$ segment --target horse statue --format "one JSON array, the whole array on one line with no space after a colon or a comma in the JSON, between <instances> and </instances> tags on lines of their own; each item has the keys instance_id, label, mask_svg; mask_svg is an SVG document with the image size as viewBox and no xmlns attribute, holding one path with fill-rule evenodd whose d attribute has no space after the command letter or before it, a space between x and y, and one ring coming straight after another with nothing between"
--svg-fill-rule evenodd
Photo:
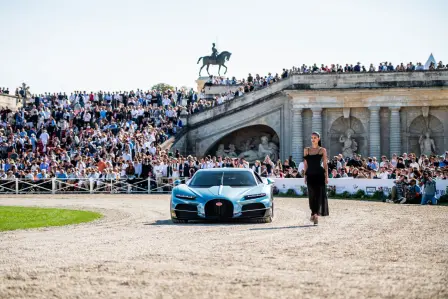
<instances>
[{"instance_id":1,"label":"horse statue","mask_svg":"<svg viewBox=\"0 0 448 299\"><path fill-rule=\"evenodd\" d=\"M221 66L225 67L225 75L227 71L227 68L224 63L230 59L231 55L231 53L227 51L223 51L215 58L210 57L212 56L206 56L200 57L197 63L199 64L199 63L202 58L203 63L202 67L201 67L199 72L199 76L201 76L201 72L205 65L207 65L207 71L208 75L210 75L209 70L209 65L219 65L218 75L220 75L220 70Z\"/></svg>"}]
</instances>

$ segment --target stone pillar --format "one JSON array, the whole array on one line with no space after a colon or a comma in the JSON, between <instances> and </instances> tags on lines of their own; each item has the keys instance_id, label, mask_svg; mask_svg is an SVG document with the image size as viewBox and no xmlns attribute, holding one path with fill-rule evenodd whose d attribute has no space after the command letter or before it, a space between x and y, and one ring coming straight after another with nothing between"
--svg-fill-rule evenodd
<instances>
[{"instance_id":1,"label":"stone pillar","mask_svg":"<svg viewBox=\"0 0 448 299\"><path fill-rule=\"evenodd\" d=\"M302 108L293 105L292 112L292 147L291 154L293 158L297 165L303 160L303 129Z\"/></svg>"},{"instance_id":2,"label":"stone pillar","mask_svg":"<svg viewBox=\"0 0 448 299\"><path fill-rule=\"evenodd\" d=\"M401 128L400 111L400 107L390 107L391 114L390 115L390 155L389 160L395 152L397 155L401 155Z\"/></svg>"},{"instance_id":3,"label":"stone pillar","mask_svg":"<svg viewBox=\"0 0 448 299\"><path fill-rule=\"evenodd\" d=\"M322 108L318 107L319 108L313 108L311 109L313 113L312 120L312 132L318 132L321 136L321 137L323 136L322 127Z\"/></svg>"},{"instance_id":4,"label":"stone pillar","mask_svg":"<svg viewBox=\"0 0 448 299\"><path fill-rule=\"evenodd\" d=\"M381 146L380 139L380 114L379 116L380 107L369 107L370 113L370 119L369 142L369 156L372 157L377 157L378 161L380 161L380 144Z\"/></svg>"}]
</instances>

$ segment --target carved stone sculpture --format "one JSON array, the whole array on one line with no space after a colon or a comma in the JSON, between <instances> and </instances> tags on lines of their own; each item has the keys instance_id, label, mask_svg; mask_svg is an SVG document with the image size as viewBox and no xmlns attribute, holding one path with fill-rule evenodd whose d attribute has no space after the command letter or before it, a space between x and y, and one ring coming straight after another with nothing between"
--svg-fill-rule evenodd
<instances>
[{"instance_id":1,"label":"carved stone sculpture","mask_svg":"<svg viewBox=\"0 0 448 299\"><path fill-rule=\"evenodd\" d=\"M353 133L354 135L354 130L350 128L346 130L345 135L341 135L339 139L339 142L343 143L342 152L343 156L346 157L352 157L354 153L356 153L358 145L354 138L352 138Z\"/></svg>"},{"instance_id":2,"label":"carved stone sculpture","mask_svg":"<svg viewBox=\"0 0 448 299\"><path fill-rule=\"evenodd\" d=\"M228 157L231 158L237 158L238 156L235 151L236 149L234 144L230 144L229 146L229 150L227 154Z\"/></svg>"},{"instance_id":3,"label":"carved stone sculpture","mask_svg":"<svg viewBox=\"0 0 448 299\"><path fill-rule=\"evenodd\" d=\"M226 155L224 147L224 144L219 144L218 148L216 152L215 156L218 157L220 156L224 158Z\"/></svg>"},{"instance_id":4,"label":"carved stone sculpture","mask_svg":"<svg viewBox=\"0 0 448 299\"><path fill-rule=\"evenodd\" d=\"M269 142L269 138L266 136L262 136L260 139L261 141L257 149L245 151L240 154L239 157L244 159L249 162L253 162L257 160L264 160L265 156L268 155L271 159L273 161L277 161L279 154L278 147L275 143L271 142Z\"/></svg>"},{"instance_id":5,"label":"carved stone sculpture","mask_svg":"<svg viewBox=\"0 0 448 299\"><path fill-rule=\"evenodd\" d=\"M419 139L419 143L421 152L421 154L424 154L428 156L436 152L436 148L435 145L434 140L430 138L430 133L428 129L423 136L422 134Z\"/></svg>"}]
</instances>

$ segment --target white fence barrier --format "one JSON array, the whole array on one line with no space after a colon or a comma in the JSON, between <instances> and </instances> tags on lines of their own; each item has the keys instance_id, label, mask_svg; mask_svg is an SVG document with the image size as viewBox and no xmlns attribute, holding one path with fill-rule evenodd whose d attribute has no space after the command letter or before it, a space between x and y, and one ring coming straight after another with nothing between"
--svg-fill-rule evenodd
<instances>
[{"instance_id":1,"label":"white fence barrier","mask_svg":"<svg viewBox=\"0 0 448 299\"><path fill-rule=\"evenodd\" d=\"M163 193L170 193L174 186L174 182L177 180L184 182L189 178L164 178L150 179L152 178L144 179L140 178L111 180L111 179L78 178L74 179L69 179L51 178L38 180L16 179L8 179L0 180L0 194L67 194L71 193L76 194L95 194L99 193L120 194L140 194Z\"/></svg>"},{"instance_id":2,"label":"white fence barrier","mask_svg":"<svg viewBox=\"0 0 448 299\"><path fill-rule=\"evenodd\" d=\"M140 179L142 178L113 180L88 178L66 179L50 178L36 181L21 179L10 179L0 180L0 194L67 194L71 193L76 194L84 193L89 194L95 194L99 193L108 194L140 194L163 193L170 193L174 185L175 180L180 180L184 183L188 178L163 178L154 179ZM394 180L338 178L340 179L329 179L329 186L334 186L337 195L346 191L353 194L362 189L367 195L371 195L381 188L387 196L391 189L394 185ZM289 189L293 189L297 194L302 195L305 187L304 179L274 178L274 184L280 192L286 193ZM448 180L436 180L437 194L437 198L445 194L448 186Z\"/></svg>"},{"instance_id":3,"label":"white fence barrier","mask_svg":"<svg viewBox=\"0 0 448 299\"><path fill-rule=\"evenodd\" d=\"M337 179L329 179L328 186L334 186L335 188L336 194L340 194L346 191L352 194L356 193L359 190L363 190L368 195L373 195L378 190L383 190L385 195L388 195L394 185L394 179L364 179L342 178ZM304 179L284 178L276 178L274 184L280 192L285 193L290 189L293 189L297 194L302 195L305 187ZM437 180L436 182L437 194L437 198L445 194L448 184L448 180Z\"/></svg>"}]
</instances>

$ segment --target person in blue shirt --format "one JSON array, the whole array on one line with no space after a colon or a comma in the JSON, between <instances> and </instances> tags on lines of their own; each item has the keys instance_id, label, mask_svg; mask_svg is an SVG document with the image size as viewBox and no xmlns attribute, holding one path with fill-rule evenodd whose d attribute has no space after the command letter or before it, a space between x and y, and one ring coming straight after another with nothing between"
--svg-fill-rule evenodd
<instances>
[{"instance_id":1,"label":"person in blue shirt","mask_svg":"<svg viewBox=\"0 0 448 299\"><path fill-rule=\"evenodd\" d=\"M436 206L437 202L435 195L436 195L436 181L432 179L430 174L426 171L425 171L423 175L423 179L420 182L420 186L423 186L423 196L421 202L422 206L427 204L431 201L432 204Z\"/></svg>"},{"instance_id":2,"label":"person in blue shirt","mask_svg":"<svg viewBox=\"0 0 448 299\"><path fill-rule=\"evenodd\" d=\"M43 161L42 162L40 165L40 169L42 170L46 170L47 171L49 167L49 164L47 162Z\"/></svg>"},{"instance_id":3,"label":"person in blue shirt","mask_svg":"<svg viewBox=\"0 0 448 299\"><path fill-rule=\"evenodd\" d=\"M100 112L100 117L101 119L105 119L106 117L106 113L107 115L106 109L105 111L103 107Z\"/></svg>"},{"instance_id":4,"label":"person in blue shirt","mask_svg":"<svg viewBox=\"0 0 448 299\"><path fill-rule=\"evenodd\" d=\"M401 203L414 204L420 204L422 195L420 187L417 184L415 179L411 179L409 184L407 187L406 198L405 198L399 202Z\"/></svg>"}]
</instances>

